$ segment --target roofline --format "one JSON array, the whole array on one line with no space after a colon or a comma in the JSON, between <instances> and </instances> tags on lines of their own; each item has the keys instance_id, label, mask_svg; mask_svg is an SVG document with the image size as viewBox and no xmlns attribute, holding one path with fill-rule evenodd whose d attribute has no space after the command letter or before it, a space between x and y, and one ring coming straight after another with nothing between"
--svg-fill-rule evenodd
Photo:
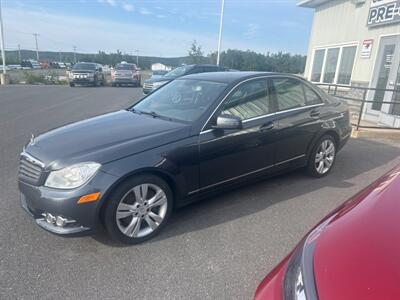
<instances>
[{"instance_id":1,"label":"roofline","mask_svg":"<svg viewBox=\"0 0 400 300\"><path fill-rule=\"evenodd\" d=\"M300 0L297 4L297 6L309 8L316 8L316 7L329 1L331 0Z\"/></svg>"}]
</instances>

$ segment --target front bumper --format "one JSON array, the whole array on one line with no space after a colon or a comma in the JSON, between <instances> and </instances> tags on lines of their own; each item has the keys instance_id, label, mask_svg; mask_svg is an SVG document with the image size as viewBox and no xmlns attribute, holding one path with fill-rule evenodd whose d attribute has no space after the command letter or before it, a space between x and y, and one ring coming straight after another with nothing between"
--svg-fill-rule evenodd
<instances>
[{"instance_id":1,"label":"front bumper","mask_svg":"<svg viewBox=\"0 0 400 300\"><path fill-rule=\"evenodd\" d=\"M55 234L67 236L74 235L90 234L95 231L98 224L101 205L104 203L104 196L109 188L118 178L103 172L98 172L94 178L87 184L80 188L72 190L60 190L49 188L42 186L34 186L21 181L17 182L21 195L21 206L35 221L40 227ZM59 216L75 221L62 226L47 222L44 216L47 212L54 216ZM77 203L80 197L100 191L101 195L97 201L79 204Z\"/></svg>"},{"instance_id":2,"label":"front bumper","mask_svg":"<svg viewBox=\"0 0 400 300\"><path fill-rule=\"evenodd\" d=\"M115 84L129 84L138 85L140 84L140 80L139 79L131 78L120 78L116 77L112 79L112 83Z\"/></svg>"},{"instance_id":3,"label":"front bumper","mask_svg":"<svg viewBox=\"0 0 400 300\"><path fill-rule=\"evenodd\" d=\"M153 90L154 89L149 89L143 88L143 94L147 95L148 94L152 92Z\"/></svg>"},{"instance_id":4,"label":"front bumper","mask_svg":"<svg viewBox=\"0 0 400 300\"><path fill-rule=\"evenodd\" d=\"M94 79L93 77L89 77L87 78L74 78L69 80L70 83L72 83L80 85L85 85L92 84L94 83Z\"/></svg>"}]
</instances>

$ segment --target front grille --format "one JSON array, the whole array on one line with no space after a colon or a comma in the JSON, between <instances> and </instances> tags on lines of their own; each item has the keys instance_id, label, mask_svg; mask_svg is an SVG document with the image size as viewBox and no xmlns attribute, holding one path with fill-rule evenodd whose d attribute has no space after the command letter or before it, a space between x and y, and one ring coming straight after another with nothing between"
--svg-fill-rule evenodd
<instances>
[{"instance_id":1,"label":"front grille","mask_svg":"<svg viewBox=\"0 0 400 300\"><path fill-rule=\"evenodd\" d=\"M23 153L22 155L21 153L20 161L19 172L18 176L21 181L24 181L34 185L39 185L42 174L43 168L43 164L38 160L34 158L29 155Z\"/></svg>"},{"instance_id":2,"label":"front grille","mask_svg":"<svg viewBox=\"0 0 400 300\"><path fill-rule=\"evenodd\" d=\"M143 89L152 89L153 87L153 83L144 83L143 87L145 88Z\"/></svg>"}]
</instances>

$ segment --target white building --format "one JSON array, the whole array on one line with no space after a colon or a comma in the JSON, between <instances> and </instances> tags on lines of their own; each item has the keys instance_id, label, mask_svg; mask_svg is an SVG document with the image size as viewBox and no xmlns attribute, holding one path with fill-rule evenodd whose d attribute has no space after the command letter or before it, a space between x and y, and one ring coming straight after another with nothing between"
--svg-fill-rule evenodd
<instances>
[{"instance_id":1,"label":"white building","mask_svg":"<svg viewBox=\"0 0 400 300\"><path fill-rule=\"evenodd\" d=\"M156 63L151 65L151 70L154 71L168 71L172 70L172 67L164 65L165 64L157 63Z\"/></svg>"},{"instance_id":2,"label":"white building","mask_svg":"<svg viewBox=\"0 0 400 300\"><path fill-rule=\"evenodd\" d=\"M315 9L315 13L311 33L305 75L309 80L318 83L330 83L343 85L362 86L380 89L398 89L399 92L381 91L370 91L366 98L374 102L366 105L363 117L366 120L374 121L380 124L389 126L400 127L400 104L383 104L382 101L400 101L400 4L400 0L303 0L298 2L298 6Z\"/></svg>"}]
</instances>

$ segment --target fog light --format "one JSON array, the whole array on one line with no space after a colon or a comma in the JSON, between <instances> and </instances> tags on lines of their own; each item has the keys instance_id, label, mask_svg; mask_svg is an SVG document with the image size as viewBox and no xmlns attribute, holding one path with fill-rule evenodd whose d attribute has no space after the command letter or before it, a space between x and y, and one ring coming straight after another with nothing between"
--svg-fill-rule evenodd
<instances>
[{"instance_id":1,"label":"fog light","mask_svg":"<svg viewBox=\"0 0 400 300\"><path fill-rule=\"evenodd\" d=\"M67 219L61 216L57 216L56 219L56 225L60 227L64 227L67 223Z\"/></svg>"},{"instance_id":2,"label":"fog light","mask_svg":"<svg viewBox=\"0 0 400 300\"><path fill-rule=\"evenodd\" d=\"M45 218L47 223L54 224L56 221L56 217L49 213L46 213Z\"/></svg>"}]
</instances>

